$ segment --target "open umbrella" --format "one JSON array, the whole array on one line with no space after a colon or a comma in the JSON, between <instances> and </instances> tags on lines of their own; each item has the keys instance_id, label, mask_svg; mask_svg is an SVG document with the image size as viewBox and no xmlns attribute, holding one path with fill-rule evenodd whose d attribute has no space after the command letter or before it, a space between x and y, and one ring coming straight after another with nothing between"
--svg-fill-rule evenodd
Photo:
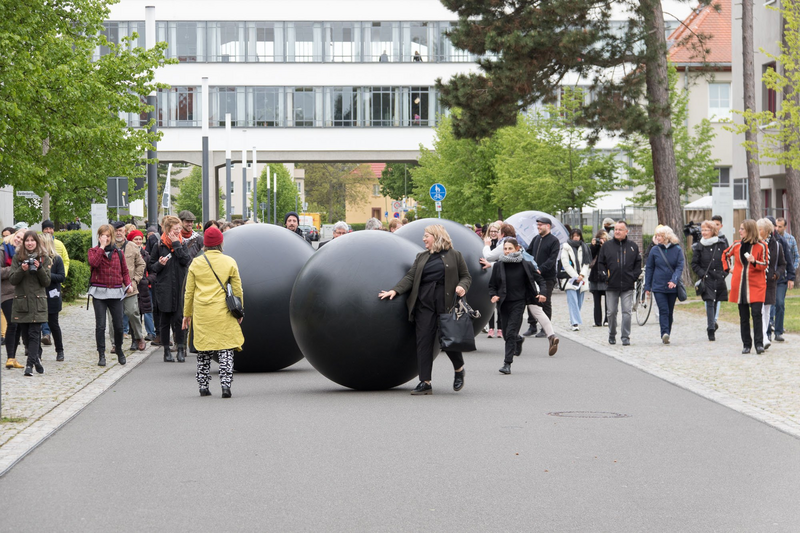
<instances>
[{"instance_id":1,"label":"open umbrella","mask_svg":"<svg viewBox=\"0 0 800 533\"><path fill-rule=\"evenodd\" d=\"M533 210L516 213L504 221L515 228L517 235L517 239L523 248L527 248L534 237L538 235L537 220L544 217L551 220L551 233L557 237L562 244L570 239L566 228L561 222L551 215L540 211Z\"/></svg>"}]
</instances>

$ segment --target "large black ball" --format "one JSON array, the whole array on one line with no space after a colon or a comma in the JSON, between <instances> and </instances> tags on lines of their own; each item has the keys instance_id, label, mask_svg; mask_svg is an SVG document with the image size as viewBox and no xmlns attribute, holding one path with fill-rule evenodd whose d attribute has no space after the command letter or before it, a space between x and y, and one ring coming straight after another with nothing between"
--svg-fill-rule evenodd
<instances>
[{"instance_id":1,"label":"large black ball","mask_svg":"<svg viewBox=\"0 0 800 533\"><path fill-rule=\"evenodd\" d=\"M441 224L449 234L454 248L461 253L467 265L472 281L470 288L466 295L466 299L470 306L480 311L481 317L473 321L473 328L476 336L487 325L495 307L491 300L489 293L489 282L491 275L491 269L484 270L479 261L482 255L484 244L481 238L463 225L450 220L443 219L425 218L408 223L394 233L414 243L424 247L422 241L425 227L436 224ZM451 301L446 304L451 305Z\"/></svg>"},{"instance_id":2,"label":"large black ball","mask_svg":"<svg viewBox=\"0 0 800 533\"><path fill-rule=\"evenodd\" d=\"M360 231L337 238L318 250L297 276L290 304L291 325L298 343L309 363L327 378L343 386L359 390L383 390L406 383L418 374L416 355L414 323L409 322L405 294L392 299L379 300L378 295L381 290L389 290L407 273L421 247L383 231Z\"/></svg>"},{"instance_id":3,"label":"large black ball","mask_svg":"<svg viewBox=\"0 0 800 533\"><path fill-rule=\"evenodd\" d=\"M234 353L234 369L243 372L265 372L276 371L292 365L302 359L303 355L293 336L289 316L289 305L292 288L298 273L314 252L304 239L282 227L264 224L247 224L224 232L224 253L236 259L242 281L244 296L245 318L241 324L245 340L242 351Z\"/></svg>"}]
</instances>

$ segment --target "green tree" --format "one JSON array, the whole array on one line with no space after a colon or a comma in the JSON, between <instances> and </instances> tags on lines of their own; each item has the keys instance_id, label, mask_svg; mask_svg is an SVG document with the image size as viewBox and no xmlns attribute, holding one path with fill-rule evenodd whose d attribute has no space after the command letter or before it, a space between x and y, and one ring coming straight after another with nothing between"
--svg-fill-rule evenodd
<instances>
[{"instance_id":1,"label":"green tree","mask_svg":"<svg viewBox=\"0 0 800 533\"><path fill-rule=\"evenodd\" d=\"M477 141L470 139L457 139L452 129L452 117L442 117L437 126L432 150L420 145L419 166L410 170L414 180L414 198L418 201L419 207L416 215L420 218L436 216L435 205L429 195L430 186L439 182L447 188L447 195L442 204L442 217L456 221L466 223L494 219L503 216L492 197L492 188L497 180L493 166L493 161L496 151L496 143L492 137ZM454 110L453 116L458 116L458 110Z\"/></svg>"},{"instance_id":2,"label":"green tree","mask_svg":"<svg viewBox=\"0 0 800 533\"><path fill-rule=\"evenodd\" d=\"M198 166L194 166L189 175L180 180L179 185L179 194L173 198L174 205L173 212L177 213L182 210L189 210L199 219L202 215L203 211L202 200L202 167ZM224 216L224 201L222 197L222 189L218 190L219 204L223 212L222 216ZM159 190L163 192L163 184Z\"/></svg>"},{"instance_id":3,"label":"green tree","mask_svg":"<svg viewBox=\"0 0 800 533\"><path fill-rule=\"evenodd\" d=\"M268 198L267 170L269 169L271 177L277 175L277 215L275 219L278 225L283 225L284 217L286 213L296 210L299 202L299 194L297 188L288 171L284 165L276 163L270 163L263 168L257 184L257 203L268 203L271 214L274 207L273 200L272 182L269 185L270 196ZM258 205L253 206L251 198L251 210L258 209L258 217L260 221L262 211ZM268 220L262 220L265 222L272 223L272 217ZM264 215L266 217L267 210L265 208Z\"/></svg>"},{"instance_id":4,"label":"green tree","mask_svg":"<svg viewBox=\"0 0 800 533\"><path fill-rule=\"evenodd\" d=\"M410 171L416 165L412 164L393 162L388 162L379 179L381 194L393 199L399 200L409 195L414 189L412 173Z\"/></svg>"},{"instance_id":5,"label":"green tree","mask_svg":"<svg viewBox=\"0 0 800 533\"><path fill-rule=\"evenodd\" d=\"M774 60L779 67L775 69L768 69L764 74L762 80L767 88L781 95L780 107L775 115L769 111L756 112L752 110L734 111L743 117L744 123L730 126L730 130L738 134L755 131L761 134L761 143L744 141L745 148L754 152L759 163L767 164L784 165L786 169L786 181L789 213L792 221L800 221L800 2L796 0L782 0L779 9L767 6L780 12L784 23L782 42L779 43L780 54L772 54L762 49L761 53Z\"/></svg>"},{"instance_id":6,"label":"green tree","mask_svg":"<svg viewBox=\"0 0 800 533\"><path fill-rule=\"evenodd\" d=\"M583 206L591 205L601 193L612 189L617 168L613 153L601 153L588 146L586 140L587 132L580 124L584 94L582 90L565 87L559 106L549 105L542 111L519 117L517 127L500 129L496 134L497 152L494 161L494 168L498 178L492 192L495 202L511 213L532 209L555 213L571 209L582 210Z\"/></svg>"},{"instance_id":7,"label":"green tree","mask_svg":"<svg viewBox=\"0 0 800 533\"><path fill-rule=\"evenodd\" d=\"M5 0L0 5L0 150L0 184L51 196L51 217L57 220L70 220L76 215L87 217L91 203L105 198L106 176L140 176L144 174L143 159L147 146L159 137L142 128L130 128L120 117L121 113L141 114L149 109L139 97L166 85L154 83L154 70L167 62L162 56L167 43L162 43L150 50L139 48L130 49L128 41L119 46L107 43L101 35L102 22L109 17L108 0ZM111 52L93 63L92 56L97 45L109 46Z\"/></svg>"},{"instance_id":8,"label":"green tree","mask_svg":"<svg viewBox=\"0 0 800 533\"><path fill-rule=\"evenodd\" d=\"M346 218L346 207L348 203L355 204L363 201L369 192L367 182L375 177L367 165L361 165L346 163L313 163L300 166L305 169L305 178L306 198L311 207L320 207L319 212L326 215L327 223L332 223Z\"/></svg>"},{"instance_id":9,"label":"green tree","mask_svg":"<svg viewBox=\"0 0 800 533\"><path fill-rule=\"evenodd\" d=\"M689 194L709 194L713 183L717 182L719 174L715 167L718 162L711 154L715 134L709 120L704 118L690 130L687 126L689 93L685 90L677 88L678 76L676 69L671 64L669 74L671 107L675 126L673 133L676 163L678 171L678 185L681 196ZM627 175L626 184L632 187L642 189L631 199L635 205L652 205L655 198L654 176L650 146L646 138L640 134L635 134L619 146L630 158L633 164L624 167Z\"/></svg>"}]
</instances>

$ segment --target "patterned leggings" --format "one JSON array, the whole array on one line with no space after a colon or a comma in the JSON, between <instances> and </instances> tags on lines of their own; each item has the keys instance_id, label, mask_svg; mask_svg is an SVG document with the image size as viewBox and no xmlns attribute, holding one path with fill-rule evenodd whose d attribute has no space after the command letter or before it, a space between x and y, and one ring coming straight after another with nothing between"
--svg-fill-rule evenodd
<instances>
[{"instance_id":1,"label":"patterned leggings","mask_svg":"<svg viewBox=\"0 0 800 533\"><path fill-rule=\"evenodd\" d=\"M205 351L199 351L197 355L197 369L196 378L200 388L209 388L210 378L210 365L212 357L217 355L219 359L219 373L221 386L230 388L232 383L233 359L233 348L227 350Z\"/></svg>"}]
</instances>

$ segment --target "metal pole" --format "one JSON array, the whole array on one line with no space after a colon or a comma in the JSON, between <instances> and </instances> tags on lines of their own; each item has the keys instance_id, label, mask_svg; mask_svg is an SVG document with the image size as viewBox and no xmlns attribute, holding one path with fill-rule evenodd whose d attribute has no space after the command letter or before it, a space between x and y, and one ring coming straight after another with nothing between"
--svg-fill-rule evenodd
<instances>
[{"instance_id":1,"label":"metal pole","mask_svg":"<svg viewBox=\"0 0 800 533\"><path fill-rule=\"evenodd\" d=\"M241 193L242 205L242 219L244 220L248 218L247 200L247 149L243 147L242 152L242 189ZM243 130L243 137L247 138L246 137L246 130Z\"/></svg>"},{"instance_id":2,"label":"metal pole","mask_svg":"<svg viewBox=\"0 0 800 533\"><path fill-rule=\"evenodd\" d=\"M277 224L277 171L273 175L273 193L274 197L273 214L273 224Z\"/></svg>"},{"instance_id":3,"label":"metal pole","mask_svg":"<svg viewBox=\"0 0 800 533\"><path fill-rule=\"evenodd\" d=\"M231 187L232 189L232 178L231 176L232 170L230 142L231 120L231 114L227 112L225 116L226 130L226 189L225 193L226 203L226 221L230 222L232 220L231 216L232 202Z\"/></svg>"},{"instance_id":4,"label":"metal pole","mask_svg":"<svg viewBox=\"0 0 800 533\"><path fill-rule=\"evenodd\" d=\"M266 217L265 222L270 224L271 216L271 176L270 178L271 168L267 165L266 180L267 189L266 202Z\"/></svg>"},{"instance_id":5,"label":"metal pole","mask_svg":"<svg viewBox=\"0 0 800 533\"><path fill-rule=\"evenodd\" d=\"M257 188L258 178L257 151L255 145L253 148L253 189L252 200L253 218L255 222L258 222L257 212L258 212ZM262 217L263 220L263 214Z\"/></svg>"},{"instance_id":6,"label":"metal pole","mask_svg":"<svg viewBox=\"0 0 800 533\"><path fill-rule=\"evenodd\" d=\"M147 183L148 223L158 225L158 208L157 163L150 161L147 165ZM155 6L146 6L145 11L145 33L146 49L152 49L156 43L156 31ZM148 113L148 120L151 124L149 131L152 135L157 132L156 119L156 115L157 97L155 91L147 96L147 104L152 108ZM153 160L157 158L157 142L153 141L151 148L147 152L147 156L148 160Z\"/></svg>"},{"instance_id":7,"label":"metal pole","mask_svg":"<svg viewBox=\"0 0 800 533\"><path fill-rule=\"evenodd\" d=\"M202 120L202 184L202 215L203 223L211 219L211 209L210 207L212 203L210 194L209 171L209 165L208 106L210 101L208 87L208 77L202 77L202 92L201 96L202 106L201 120Z\"/></svg>"}]
</instances>

